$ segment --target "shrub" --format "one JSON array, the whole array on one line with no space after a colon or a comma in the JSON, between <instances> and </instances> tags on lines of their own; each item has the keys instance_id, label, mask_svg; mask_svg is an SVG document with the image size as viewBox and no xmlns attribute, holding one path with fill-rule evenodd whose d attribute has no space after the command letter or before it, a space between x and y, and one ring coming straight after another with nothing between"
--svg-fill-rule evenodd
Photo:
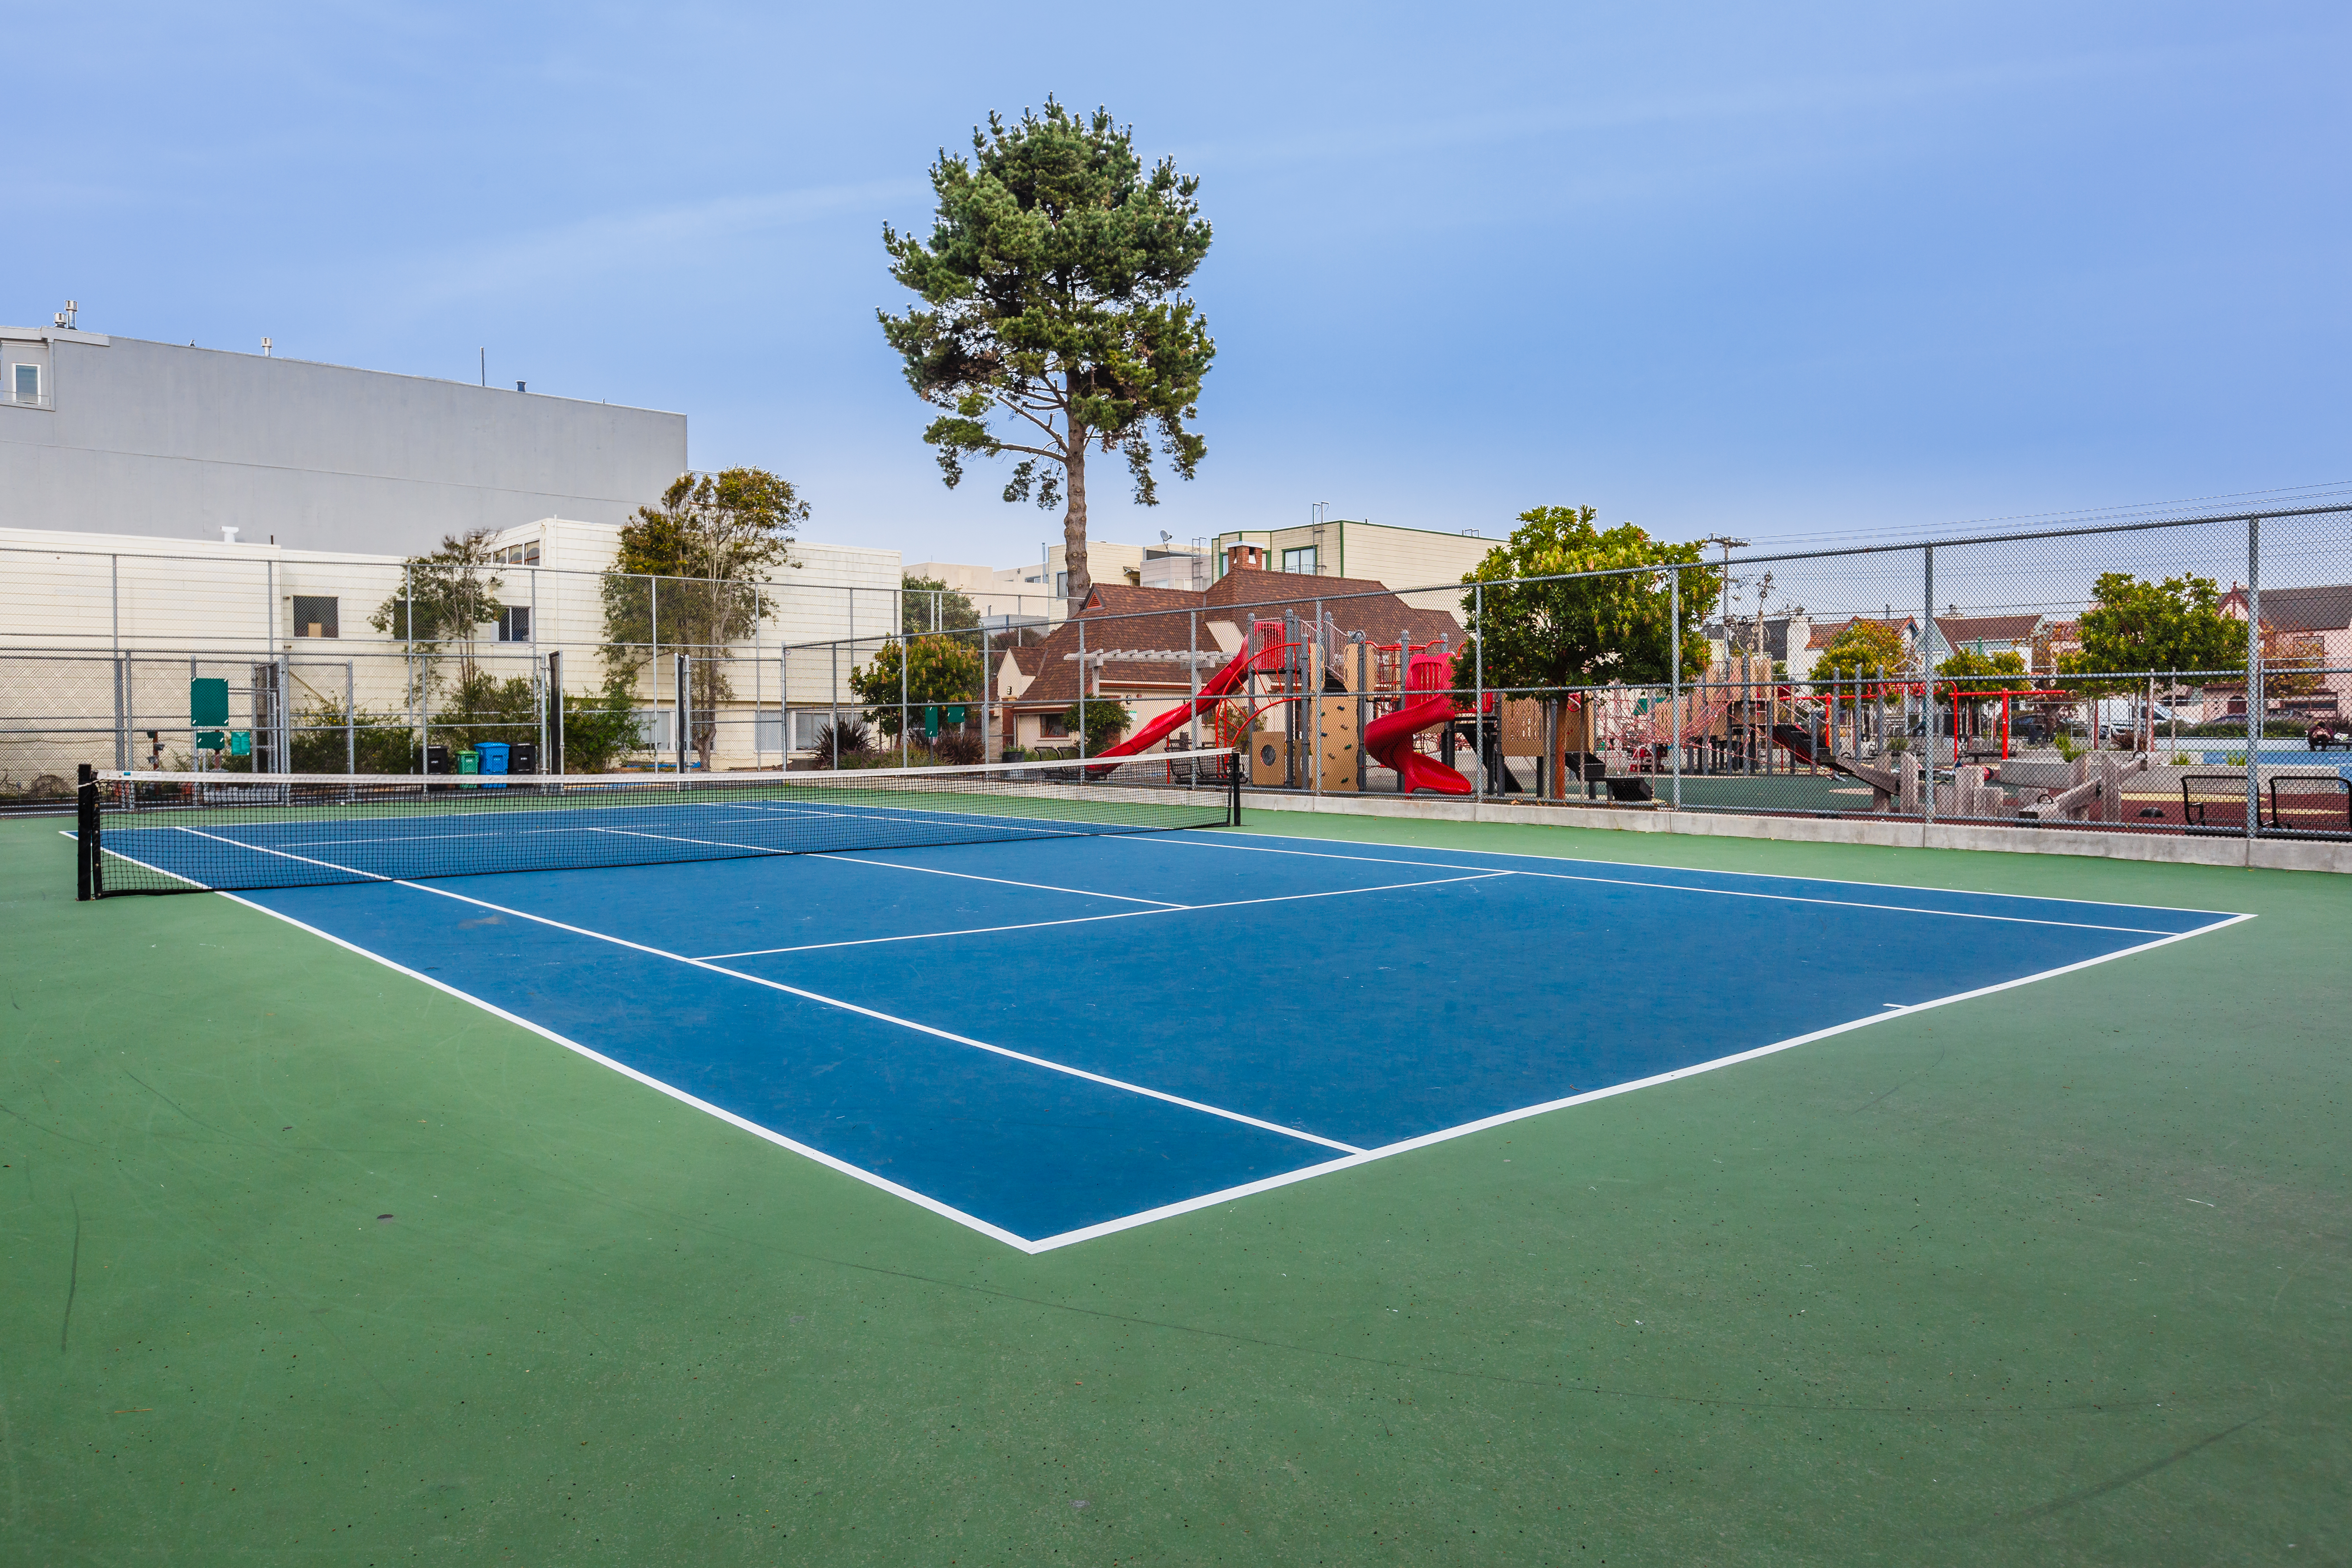
<instances>
[{"instance_id":1,"label":"shrub","mask_svg":"<svg viewBox=\"0 0 2352 1568\"><path fill-rule=\"evenodd\" d=\"M836 723L830 723L819 730L814 740L814 749L821 763L830 763L836 753L845 763L854 758L861 758L872 752L874 744L872 729L863 721L853 717L845 717Z\"/></svg>"}]
</instances>

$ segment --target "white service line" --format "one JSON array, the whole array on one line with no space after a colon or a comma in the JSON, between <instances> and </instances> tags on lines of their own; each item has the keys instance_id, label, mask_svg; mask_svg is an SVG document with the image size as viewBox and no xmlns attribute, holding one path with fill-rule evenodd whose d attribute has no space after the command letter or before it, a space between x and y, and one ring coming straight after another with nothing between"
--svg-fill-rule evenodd
<instances>
[{"instance_id":1,"label":"white service line","mask_svg":"<svg viewBox=\"0 0 2352 1568\"><path fill-rule=\"evenodd\" d=\"M831 860L969 879L1032 889L1150 905L1168 910L1188 907L1160 900L945 870L940 868L864 859L845 853L805 851L806 858ZM651 833L636 830L608 827L591 829L610 835L645 838L712 847L740 849L772 854L779 852L771 847Z\"/></svg>"},{"instance_id":2,"label":"white service line","mask_svg":"<svg viewBox=\"0 0 2352 1568\"><path fill-rule=\"evenodd\" d=\"M1705 887L1683 883L1516 868L1512 874L1531 878L1695 894L1854 909L1914 915L2151 935L2179 934L2158 929L1925 908L1914 906ZM1387 857L1351 856L1324 852L1265 848L1257 846L1222 844L1183 835L1170 841L1187 847L1226 849L1381 864L1402 864L1427 868L1465 869L1459 862L1398 861ZM2018 895L1972 894L1977 897L2011 898ZM2084 900L2050 900L2053 902L2088 902ZM2117 905L2118 908L2163 906Z\"/></svg>"},{"instance_id":3,"label":"white service line","mask_svg":"<svg viewBox=\"0 0 2352 1568\"><path fill-rule=\"evenodd\" d=\"M1011 931L1178 913L1186 913L1431 887L1516 875L1511 871L1491 870L1461 877L1355 889L1332 889L1308 893L1113 912L1108 914L940 931L925 932L704 955L706 961L761 956Z\"/></svg>"},{"instance_id":4,"label":"white service line","mask_svg":"<svg viewBox=\"0 0 2352 1568\"><path fill-rule=\"evenodd\" d=\"M651 946L416 881L379 876L274 849L261 851L448 899L717 973L1024 1063L1349 1153L1361 1152L1356 1146L1270 1121L999 1046L818 993ZM192 829L181 829L207 837L217 837Z\"/></svg>"},{"instance_id":5,"label":"white service line","mask_svg":"<svg viewBox=\"0 0 2352 1568\"><path fill-rule=\"evenodd\" d=\"M1164 910L1174 910L1194 907L1168 901L952 871L944 868L866 859L846 853L812 852L812 858L986 882L1025 889L1151 905Z\"/></svg>"},{"instance_id":6,"label":"white service line","mask_svg":"<svg viewBox=\"0 0 2352 1568\"><path fill-rule=\"evenodd\" d=\"M1234 1111L1009 1048L815 992L532 913L420 882L395 879L397 885L478 907L717 973L1011 1059L1350 1153L1361 1152L1355 1146Z\"/></svg>"},{"instance_id":7,"label":"white service line","mask_svg":"<svg viewBox=\"0 0 2352 1568\"><path fill-rule=\"evenodd\" d=\"M1548 856L1505 850L1462 850L1454 851L1550 864L1625 866L1661 870L1687 870L1696 874L1767 880L1831 881L1845 886L1883 888L1904 892L1943 892L1971 897L2016 898L2043 902L2081 904L2095 908L2146 909L2166 913L2227 914L2232 912L2141 903L2126 900L2086 900L2042 895L1990 894L1981 889L1948 888L1937 885L1887 883L1863 879L1791 877L1789 873L1653 866L1639 862L1598 861L1580 857ZM1316 840L1296 835L1267 835L1289 842L1344 842L1369 847L1392 847L1422 853L1431 852L1431 846L1397 844L1390 841L1345 839ZM1234 829L1208 828L1199 832L1233 834ZM1329 858L1379 859L1386 858L1338 856ZM1269 850L1268 853L1310 854L1314 852ZM1249 845L1215 845L1207 847L1243 848Z\"/></svg>"}]
</instances>

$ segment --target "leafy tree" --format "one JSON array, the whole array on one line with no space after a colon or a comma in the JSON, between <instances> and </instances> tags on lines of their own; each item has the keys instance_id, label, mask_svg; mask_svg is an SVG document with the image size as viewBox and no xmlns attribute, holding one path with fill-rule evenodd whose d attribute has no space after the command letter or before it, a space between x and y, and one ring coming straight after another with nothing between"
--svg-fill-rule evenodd
<instances>
[{"instance_id":1,"label":"leafy tree","mask_svg":"<svg viewBox=\"0 0 2352 1568\"><path fill-rule=\"evenodd\" d=\"M457 644L461 681L478 673L475 648L478 626L497 621L504 606L497 597L502 580L490 570L496 556L488 542L495 531L478 527L461 535L446 535L436 550L406 559L403 590L386 600L370 616L370 624L379 632L409 644L413 654L411 703L433 686L436 661L446 641Z\"/></svg>"},{"instance_id":2,"label":"leafy tree","mask_svg":"<svg viewBox=\"0 0 2352 1568\"><path fill-rule=\"evenodd\" d=\"M895 738L899 734L901 713L901 661L905 666L904 699L915 723L920 726L920 708L932 704L970 704L978 702L982 687L982 661L979 650L965 639L942 635L916 638L905 644L887 643L869 664L853 669L848 679L852 689L878 730L886 736Z\"/></svg>"},{"instance_id":3,"label":"leafy tree","mask_svg":"<svg viewBox=\"0 0 2352 1568\"><path fill-rule=\"evenodd\" d=\"M1540 507L1524 513L1507 542L1491 550L1464 582L1487 584L1484 595L1484 671L1488 687L1529 688L1665 681L1678 640L1682 671L1686 679L1706 669L1704 611L1714 600L1723 573L1702 565L1699 543L1666 544L1632 523L1597 531L1594 508ZM1664 574L1635 572L1539 583L1508 583L1506 579L1553 576L1682 562L1679 632L1669 625L1670 589Z\"/></svg>"},{"instance_id":4,"label":"leafy tree","mask_svg":"<svg viewBox=\"0 0 2352 1568\"><path fill-rule=\"evenodd\" d=\"M2092 605L2081 618L2081 649L2062 657L2060 668L2066 674L2181 670L2235 670L2245 667L2245 626L2221 614L2221 591L2213 579L2187 575L2152 583L2124 573L2107 573L2096 578Z\"/></svg>"},{"instance_id":5,"label":"leafy tree","mask_svg":"<svg viewBox=\"0 0 2352 1568\"><path fill-rule=\"evenodd\" d=\"M1898 677L1906 668L1910 654L1898 629L1886 622L1856 619L1840 630L1813 666L1811 679L1858 680L1879 673Z\"/></svg>"},{"instance_id":6,"label":"leafy tree","mask_svg":"<svg viewBox=\"0 0 2352 1568\"><path fill-rule=\"evenodd\" d=\"M894 279L922 297L919 307L877 317L914 392L943 412L924 431L950 489L961 481L964 457L1020 455L1003 493L1007 502L1032 498L1047 510L1064 500L1069 600L1074 609L1088 594L1087 463L1090 450L1124 455L1139 505L1157 504L1152 431L1177 474L1192 479L1206 443L1187 426L1215 349L1193 302L1181 294L1208 249L1212 228L1198 214L1197 177L1180 175L1165 158L1147 173L1131 137L1103 108L1083 119L1049 98L1042 113L1025 111L1016 126L992 112L985 132L974 129L971 160L941 153L929 173L938 203L929 239L884 229Z\"/></svg>"},{"instance_id":7,"label":"leafy tree","mask_svg":"<svg viewBox=\"0 0 2352 1568\"><path fill-rule=\"evenodd\" d=\"M2033 689L2034 683L2021 655L2010 650L1989 654L1966 647L1956 649L1951 656L1937 665L1936 673L1960 685L1963 695L1989 692Z\"/></svg>"},{"instance_id":8,"label":"leafy tree","mask_svg":"<svg viewBox=\"0 0 2352 1568\"><path fill-rule=\"evenodd\" d=\"M645 507L622 529L614 566L603 582L607 671L632 683L654 654L654 645L687 650L693 658L691 742L707 769L715 744L717 707L734 695L722 663L732 657L731 644L751 636L764 606L758 590L777 566L793 566L788 544L811 510L789 481L760 468L734 468L713 474L683 474L667 489L657 507Z\"/></svg>"},{"instance_id":9,"label":"leafy tree","mask_svg":"<svg viewBox=\"0 0 2352 1568\"><path fill-rule=\"evenodd\" d=\"M931 632L977 629L982 625L979 612L966 594L948 587L942 580L908 574L903 578L902 630L910 636ZM932 621L936 605L937 624Z\"/></svg>"},{"instance_id":10,"label":"leafy tree","mask_svg":"<svg viewBox=\"0 0 2352 1568\"><path fill-rule=\"evenodd\" d=\"M1088 697L1084 703L1084 724L1085 750L1089 756L1096 755L1115 743L1132 725L1132 712L1126 703L1114 699ZM1066 733L1076 735L1079 732L1081 725L1080 704L1074 702L1062 716Z\"/></svg>"}]
</instances>

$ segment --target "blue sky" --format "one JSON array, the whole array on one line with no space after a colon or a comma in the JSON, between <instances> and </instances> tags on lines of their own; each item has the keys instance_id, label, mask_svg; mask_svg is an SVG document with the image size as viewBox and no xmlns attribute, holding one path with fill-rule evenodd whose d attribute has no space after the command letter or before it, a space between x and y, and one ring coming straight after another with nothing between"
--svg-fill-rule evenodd
<instances>
[{"instance_id":1,"label":"blue sky","mask_svg":"<svg viewBox=\"0 0 2352 1568\"><path fill-rule=\"evenodd\" d=\"M1102 102L1192 174L1217 237L1196 287L1220 350L1202 403L1202 476L1136 510L1112 471L1094 484L1096 537L1139 540L1332 515L1497 534L1530 505L1586 503L1675 538L1727 529L1764 542L2316 485L2349 479L2352 9L2327 4L2140 4L1078 8L1059 14L956 7L6 5L26 71L12 74L1 318L37 323L70 294L92 330L323 360L470 380L486 344L492 381L688 412L696 466L763 464L795 479L816 507L810 536L1000 563L1032 558L1059 517L1002 503L988 467L945 491L873 311L900 304L878 241L882 224L928 225L927 164L992 108Z\"/></svg>"}]
</instances>

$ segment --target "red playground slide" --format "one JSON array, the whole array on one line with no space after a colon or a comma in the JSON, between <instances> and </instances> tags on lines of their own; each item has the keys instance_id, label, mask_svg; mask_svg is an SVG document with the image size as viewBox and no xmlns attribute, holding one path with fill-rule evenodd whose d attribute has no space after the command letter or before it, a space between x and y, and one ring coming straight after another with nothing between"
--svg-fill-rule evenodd
<instances>
[{"instance_id":1,"label":"red playground slide","mask_svg":"<svg viewBox=\"0 0 2352 1568\"><path fill-rule=\"evenodd\" d=\"M1450 683L1448 662L1435 658L1413 658L1407 684L1409 690L1435 690L1434 695L1375 720L1365 729L1365 752L1377 762L1399 773L1407 793L1424 789L1444 795L1471 795L1474 787L1463 774L1415 751L1412 738L1422 731L1449 721L1455 712L1453 697L1442 689Z\"/></svg>"}]
</instances>

